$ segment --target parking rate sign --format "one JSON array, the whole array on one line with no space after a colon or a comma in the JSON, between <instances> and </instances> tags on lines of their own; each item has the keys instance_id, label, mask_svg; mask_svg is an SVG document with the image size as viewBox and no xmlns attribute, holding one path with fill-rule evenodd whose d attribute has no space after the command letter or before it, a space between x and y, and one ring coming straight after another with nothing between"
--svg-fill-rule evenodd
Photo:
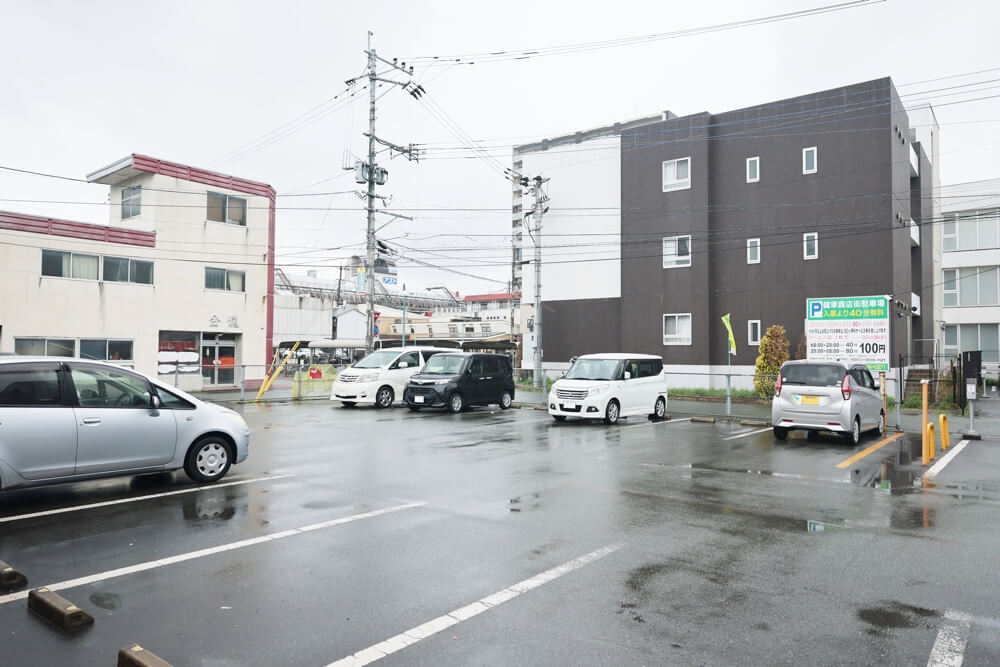
<instances>
[{"instance_id":1,"label":"parking rate sign","mask_svg":"<svg viewBox=\"0 0 1000 667\"><path fill-rule=\"evenodd\" d=\"M890 313L889 300L884 296L807 299L807 317L805 321L805 329L807 340L807 358L811 360L840 361L850 363L865 363L871 371L888 371L890 362L889 339Z\"/></svg>"}]
</instances>

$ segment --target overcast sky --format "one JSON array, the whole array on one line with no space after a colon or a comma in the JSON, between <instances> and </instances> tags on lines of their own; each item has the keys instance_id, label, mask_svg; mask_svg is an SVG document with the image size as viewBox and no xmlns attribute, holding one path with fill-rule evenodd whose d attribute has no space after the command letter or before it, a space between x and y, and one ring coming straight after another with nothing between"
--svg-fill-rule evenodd
<instances>
[{"instance_id":1,"label":"overcast sky","mask_svg":"<svg viewBox=\"0 0 1000 667\"><path fill-rule=\"evenodd\" d=\"M345 89L345 80L363 74L368 29L378 54L390 60L551 47L697 28L834 4L834 0L794 1L637 2L595 6L572 2L509 3L381 1L373 3L321 2L61 2L0 0L3 39L0 43L0 165L79 177L135 152L270 183L281 193L325 193L355 190L353 175L341 169L345 150L359 157L366 151L367 91L348 104L330 99ZM407 265L399 273L409 289L444 283L465 294L502 290L509 276L510 186L493 165L464 151L440 151L459 144L440 119L484 144L503 166L510 166L510 145L670 110L680 115L704 111L715 113L891 75L906 103L930 100L941 127L940 182L945 185L1000 176L994 155L1000 142L1000 98L971 100L1000 94L1000 51L997 47L1000 5L995 1L888 0L830 13L709 34L551 56L441 67L417 59L413 76L429 93L420 102L400 89L380 88L377 134L398 144L419 143L434 147L419 164L383 155L379 162L390 169L389 183L378 191L392 198L388 208L417 218L393 222L379 233L393 244L437 252L410 256L492 281ZM362 199L350 194L278 198L278 259L293 274L312 268L329 277L347 256L362 252L365 224ZM104 224L107 220L107 187L0 172L0 208ZM943 92L938 88L983 82ZM54 200L71 204L9 200Z\"/></svg>"}]
</instances>

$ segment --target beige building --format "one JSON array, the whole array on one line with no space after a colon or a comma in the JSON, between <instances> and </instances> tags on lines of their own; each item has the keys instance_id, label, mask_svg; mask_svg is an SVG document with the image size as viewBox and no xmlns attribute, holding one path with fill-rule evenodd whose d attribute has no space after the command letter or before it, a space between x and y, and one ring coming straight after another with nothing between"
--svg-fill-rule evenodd
<instances>
[{"instance_id":1,"label":"beige building","mask_svg":"<svg viewBox=\"0 0 1000 667\"><path fill-rule=\"evenodd\" d=\"M5 275L0 295L0 351L103 359L131 367L189 389L233 386L244 380L261 380L271 357L273 327L275 191L271 186L139 155L131 156L88 175L88 181L110 185L109 225L105 226L0 211L0 265Z\"/></svg>"}]
</instances>

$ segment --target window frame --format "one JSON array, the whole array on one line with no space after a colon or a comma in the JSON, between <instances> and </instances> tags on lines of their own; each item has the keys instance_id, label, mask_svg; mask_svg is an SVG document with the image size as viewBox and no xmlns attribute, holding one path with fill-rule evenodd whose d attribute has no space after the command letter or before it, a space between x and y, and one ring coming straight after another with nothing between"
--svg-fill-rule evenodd
<instances>
[{"instance_id":1,"label":"window frame","mask_svg":"<svg viewBox=\"0 0 1000 667\"><path fill-rule=\"evenodd\" d=\"M802 174L804 175L817 173L818 169L818 149L816 145L811 147L802 148ZM812 151L813 161L812 169L808 169L807 164L807 155Z\"/></svg>"},{"instance_id":2,"label":"window frame","mask_svg":"<svg viewBox=\"0 0 1000 667\"><path fill-rule=\"evenodd\" d=\"M748 336L748 346L759 346L762 335L761 332L761 320L748 320L748 326L747 330ZM756 325L757 335L756 340L754 340L753 331L754 324Z\"/></svg>"},{"instance_id":3,"label":"window frame","mask_svg":"<svg viewBox=\"0 0 1000 667\"><path fill-rule=\"evenodd\" d=\"M668 160L664 160L661 167L662 189L663 193L683 190L691 189L691 157L687 156ZM686 162L687 172L687 177L679 180L676 176L678 163ZM668 164L673 167L673 177L668 182L667 175Z\"/></svg>"},{"instance_id":4,"label":"window frame","mask_svg":"<svg viewBox=\"0 0 1000 667\"><path fill-rule=\"evenodd\" d=\"M58 408L67 407L67 391L63 369L60 362L42 361L27 362L3 365L0 369L0 374L23 372L52 372L56 374L58 397L57 401L52 403L26 402L20 402L0 403L0 407L7 408Z\"/></svg>"},{"instance_id":5,"label":"window frame","mask_svg":"<svg viewBox=\"0 0 1000 667\"><path fill-rule=\"evenodd\" d=\"M747 251L747 258L746 262L748 265L755 264L760 264L761 260L760 243L760 237L756 238L749 238L746 245ZM751 250L752 248L756 250L756 258L751 258Z\"/></svg>"},{"instance_id":6,"label":"window frame","mask_svg":"<svg viewBox=\"0 0 1000 667\"><path fill-rule=\"evenodd\" d=\"M692 345L693 338L691 330L692 328L692 319L690 311L689 313L664 313L662 321L663 333L663 346L688 346ZM675 322L675 332L679 329L677 325L682 319L687 319L687 332L686 336L676 333L668 335L666 332L666 326L668 318L673 318Z\"/></svg>"},{"instance_id":7,"label":"window frame","mask_svg":"<svg viewBox=\"0 0 1000 667\"><path fill-rule=\"evenodd\" d=\"M664 269L681 268L686 268L692 266L692 247L691 234L666 237L663 237L662 241L663 247L663 258L662 263ZM686 239L687 245L687 251L686 255L680 255L677 253L680 239ZM673 242L674 246L674 251L672 255L667 255L666 248L668 242ZM688 263L679 263L678 258L686 257ZM673 263L668 264L668 256L672 256L674 259Z\"/></svg>"},{"instance_id":8,"label":"window frame","mask_svg":"<svg viewBox=\"0 0 1000 667\"><path fill-rule=\"evenodd\" d=\"M141 195L142 185L126 186L122 188L121 195L121 219L124 220L141 215ZM126 214L127 209L130 213Z\"/></svg>"},{"instance_id":9,"label":"window frame","mask_svg":"<svg viewBox=\"0 0 1000 667\"><path fill-rule=\"evenodd\" d=\"M942 238L942 252L953 252L958 251L958 214L948 214L943 217ZM949 249L949 239L953 240ZM949 233L949 225L951 228L951 233Z\"/></svg>"},{"instance_id":10,"label":"window frame","mask_svg":"<svg viewBox=\"0 0 1000 667\"><path fill-rule=\"evenodd\" d=\"M819 255L818 238L818 232L808 232L803 234L803 260L813 260L818 259ZM814 253L810 256L808 249L809 237L813 237L814 245Z\"/></svg>"},{"instance_id":11,"label":"window frame","mask_svg":"<svg viewBox=\"0 0 1000 667\"><path fill-rule=\"evenodd\" d=\"M942 292L943 296L942 307L957 307L960 305L959 294L959 268L948 268L942 270ZM948 303L948 298L951 294L954 298L954 303ZM950 280L946 277L950 271L954 277ZM952 287L949 289L949 284Z\"/></svg>"},{"instance_id":12,"label":"window frame","mask_svg":"<svg viewBox=\"0 0 1000 667\"><path fill-rule=\"evenodd\" d=\"M246 293L246 272L228 269L220 267L205 266L205 285L204 289L214 291L219 291L239 293ZM208 271L223 271L223 287L210 287L208 284ZM231 282L230 278L231 274L242 274L243 289L239 290L234 289L230 286Z\"/></svg>"},{"instance_id":13,"label":"window frame","mask_svg":"<svg viewBox=\"0 0 1000 667\"><path fill-rule=\"evenodd\" d=\"M760 156L746 157L746 183L756 183L760 181ZM752 178L751 174L751 164L753 164L756 173Z\"/></svg>"},{"instance_id":14,"label":"window frame","mask_svg":"<svg viewBox=\"0 0 1000 667\"><path fill-rule=\"evenodd\" d=\"M245 227L247 226L248 198L244 197L240 197L226 193L213 191L207 191L206 208L206 220L210 222L216 222L222 224ZM222 198L222 220L215 220L210 217L210 213L211 207L210 203L213 197ZM234 200L242 202L242 208L243 220L241 221L229 218L231 209L230 200Z\"/></svg>"}]
</instances>

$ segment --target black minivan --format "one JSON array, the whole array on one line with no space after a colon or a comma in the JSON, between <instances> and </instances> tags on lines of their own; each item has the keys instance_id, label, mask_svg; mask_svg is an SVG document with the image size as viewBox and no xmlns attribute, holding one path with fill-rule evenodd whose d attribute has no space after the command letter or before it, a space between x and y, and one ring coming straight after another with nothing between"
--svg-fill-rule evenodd
<instances>
[{"instance_id":1,"label":"black minivan","mask_svg":"<svg viewBox=\"0 0 1000 667\"><path fill-rule=\"evenodd\" d=\"M452 413L457 413L470 406L496 404L502 409L510 408L514 395L514 384L511 359L505 355L481 353L439 353L430 358L419 372L411 377L404 391L403 399L409 409L416 411L423 407L447 407Z\"/></svg>"}]
</instances>

